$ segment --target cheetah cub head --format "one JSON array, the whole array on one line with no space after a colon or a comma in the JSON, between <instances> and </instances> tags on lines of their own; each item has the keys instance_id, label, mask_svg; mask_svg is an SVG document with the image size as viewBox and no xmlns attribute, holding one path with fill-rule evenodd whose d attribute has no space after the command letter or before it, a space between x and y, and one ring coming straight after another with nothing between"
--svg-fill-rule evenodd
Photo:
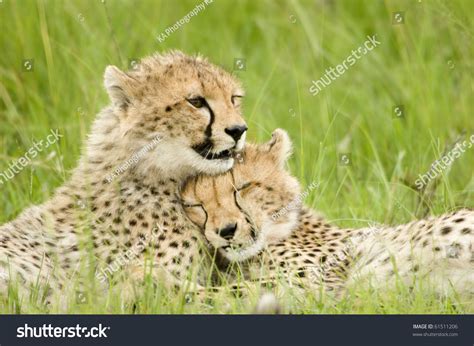
<instances>
[{"instance_id":1,"label":"cheetah cub head","mask_svg":"<svg viewBox=\"0 0 474 346\"><path fill-rule=\"evenodd\" d=\"M300 191L299 183L285 168L287 159L291 154L291 142L286 132L280 129L276 129L269 142L261 145L247 144L241 154L241 158L230 172L219 176L199 176L188 180L182 190L182 201L184 209L191 221L200 227L210 244L214 247L226 258L231 261L243 261L256 255L267 245L288 237L293 229L297 226L300 208L293 205Z\"/></svg>"},{"instance_id":2,"label":"cheetah cub head","mask_svg":"<svg viewBox=\"0 0 474 346\"><path fill-rule=\"evenodd\" d=\"M234 164L233 154L243 148L247 127L242 117L240 105L244 94L239 82L230 74L199 56L189 56L177 51L161 55L157 54L143 59L130 71L124 72L113 66L108 66L105 72L104 83L112 102L113 113L118 120L120 129L120 145L131 152L136 152L150 143L155 143L154 148L140 159L140 164L146 168L164 169L170 174L192 175L197 173L218 174L229 170Z\"/></svg>"}]
</instances>

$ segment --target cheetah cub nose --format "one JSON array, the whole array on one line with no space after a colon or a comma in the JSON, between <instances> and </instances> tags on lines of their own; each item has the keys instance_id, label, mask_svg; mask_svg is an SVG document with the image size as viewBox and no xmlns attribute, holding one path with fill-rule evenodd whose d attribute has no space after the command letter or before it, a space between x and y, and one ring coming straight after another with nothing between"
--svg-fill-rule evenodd
<instances>
[{"instance_id":1,"label":"cheetah cub nose","mask_svg":"<svg viewBox=\"0 0 474 346\"><path fill-rule=\"evenodd\" d=\"M235 125L225 129L225 133L226 133L233 138L236 143L242 136L244 132L248 129L246 125Z\"/></svg>"},{"instance_id":2,"label":"cheetah cub nose","mask_svg":"<svg viewBox=\"0 0 474 346\"><path fill-rule=\"evenodd\" d=\"M227 225L223 228L218 231L219 235L226 240L228 240L232 239L236 231L237 227L237 223L233 223L235 224L229 224Z\"/></svg>"}]
</instances>

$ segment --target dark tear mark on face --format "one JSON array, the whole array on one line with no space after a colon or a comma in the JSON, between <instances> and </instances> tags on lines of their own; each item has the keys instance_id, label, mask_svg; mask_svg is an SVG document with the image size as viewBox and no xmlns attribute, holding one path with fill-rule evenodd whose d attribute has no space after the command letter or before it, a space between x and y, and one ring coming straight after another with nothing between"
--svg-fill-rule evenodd
<instances>
[{"instance_id":1,"label":"dark tear mark on face","mask_svg":"<svg viewBox=\"0 0 474 346\"><path fill-rule=\"evenodd\" d=\"M212 126L215 120L215 115L212 109L203 97L202 102L204 102L204 107L207 108L210 114L210 120L204 132L206 137L203 142L192 147L196 152L204 158L209 160L220 159L229 159L232 154L230 150L225 150L218 153L210 153L213 147L212 138L211 140L212 134Z\"/></svg>"}]
</instances>

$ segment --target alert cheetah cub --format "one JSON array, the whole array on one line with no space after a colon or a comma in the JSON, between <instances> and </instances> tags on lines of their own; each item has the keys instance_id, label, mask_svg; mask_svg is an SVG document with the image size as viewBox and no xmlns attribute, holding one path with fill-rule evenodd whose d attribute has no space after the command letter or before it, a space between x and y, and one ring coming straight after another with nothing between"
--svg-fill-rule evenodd
<instances>
[{"instance_id":1,"label":"alert cheetah cub","mask_svg":"<svg viewBox=\"0 0 474 346\"><path fill-rule=\"evenodd\" d=\"M277 129L271 142L261 146L247 144L242 154L243 162L237 163L230 173L214 177L202 177L188 181L182 195L189 218L202 228L207 239L230 262L241 261L248 266L249 278L258 279L262 272L261 263L265 267L268 279L284 275L293 283L307 287L322 287L339 292L359 279L370 279L373 285L380 287L399 277L409 285L415 276L426 277L432 280L437 291L443 292L451 285L459 292L468 293L474 286L474 211L464 209L453 213L418 221L395 227L381 226L358 229L342 229L330 224L309 208L293 203L294 208L286 208L299 191L294 179L283 167L290 151L291 144L285 132ZM272 145L287 149L271 150Z\"/></svg>"},{"instance_id":2,"label":"alert cheetah cub","mask_svg":"<svg viewBox=\"0 0 474 346\"><path fill-rule=\"evenodd\" d=\"M169 284L180 283L189 276L199 282L198 273L189 274L191 267L205 255L207 249L199 229L186 217L177 197L181 185L186 178L198 174L218 174L228 171L234 164L233 153L242 149L247 128L241 114L240 103L244 93L238 81L228 73L199 56L188 56L176 50L163 55L157 54L143 59L136 70L124 72L113 66L105 68L104 82L111 104L99 113L94 123L78 165L67 182L57 190L50 200L41 205L28 208L15 219L0 228L0 291L5 292L9 282L19 282L24 289L37 282L42 283L48 282L53 288L60 288L83 267L93 271L100 282L107 282L119 260L130 270L132 277L142 278L145 256L153 266L153 275ZM131 247L140 249L133 259L123 262L124 255ZM84 256L84 251L92 251L93 256Z\"/></svg>"}]
</instances>

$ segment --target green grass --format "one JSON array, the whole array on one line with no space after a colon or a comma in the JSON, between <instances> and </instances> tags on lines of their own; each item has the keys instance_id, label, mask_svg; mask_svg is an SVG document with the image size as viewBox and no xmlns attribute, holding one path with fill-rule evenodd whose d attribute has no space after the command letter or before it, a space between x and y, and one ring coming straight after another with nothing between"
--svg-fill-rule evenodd
<instances>
[{"instance_id":1,"label":"green grass","mask_svg":"<svg viewBox=\"0 0 474 346\"><path fill-rule=\"evenodd\" d=\"M246 70L236 72L246 88L245 113L250 129L248 139L263 142L277 126L288 130L295 144L295 154L290 167L304 186L317 181L321 186L312 192L305 203L321 211L333 222L342 226L365 226L369 221L394 224L408 221L426 213L439 214L460 206L474 207L474 150L467 151L420 195L413 187L417 176L429 170L431 164L463 133L463 140L474 134L472 60L474 2L469 0L445 1L361 1L229 1L217 0L160 44L155 37L188 13L199 2L189 1L129 1L107 0L105 6L100 0L78 1L22 1L4 0L0 5L1 46L0 63L0 173L29 149L35 140L44 139L53 127L65 135L58 143L44 151L27 168L0 187L1 205L0 222L11 220L27 206L44 201L67 179L75 165L94 116L108 101L102 86L102 77L106 64L127 68L129 60L172 48L190 53L199 52L232 71L235 58L246 58ZM303 296L287 294L281 304L294 313L455 313L468 311L454 295L441 299L421 288L410 293L402 287L382 292L361 291L358 296L334 303L328 297L313 293ZM249 300L225 297L210 304L184 303L182 296L151 287L137 299L136 312L153 313L249 312L259 292L253 292ZM382 44L361 59L315 97L308 92L311 82L323 76L326 68L339 64L373 33ZM130 306L123 306L118 296L99 294L91 289L89 303L71 306L69 312L119 313L132 311ZM0 301L0 312L44 312L44 306L28 299L20 305L11 297ZM404 11L405 24L391 25L394 11ZM351 166L339 165L339 154L351 153ZM22 69L24 59L34 59L34 70L28 73ZM394 117L393 109L395 105L404 105L405 118Z\"/></svg>"}]
</instances>

